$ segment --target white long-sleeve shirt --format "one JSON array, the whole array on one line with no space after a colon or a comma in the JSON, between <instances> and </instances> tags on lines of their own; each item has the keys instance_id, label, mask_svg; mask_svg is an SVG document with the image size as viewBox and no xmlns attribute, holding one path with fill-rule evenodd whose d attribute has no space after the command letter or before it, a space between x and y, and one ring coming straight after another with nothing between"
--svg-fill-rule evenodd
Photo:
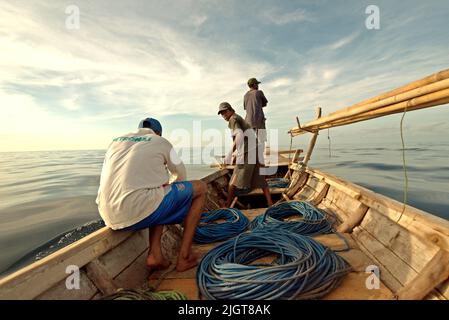
<instances>
[{"instance_id":1,"label":"white long-sleeve shirt","mask_svg":"<svg viewBox=\"0 0 449 320\"><path fill-rule=\"evenodd\" d=\"M170 176L169 172L177 175L177 181L184 181L186 177L186 170L184 165L177 155L170 142L164 138L157 135L150 129L144 128L134 133L130 133L114 139L106 153L101 174L100 184L96 201L100 214L106 225L115 230L128 227L142 220L154 212L159 206L170 187L168 185Z\"/></svg>"}]
</instances>

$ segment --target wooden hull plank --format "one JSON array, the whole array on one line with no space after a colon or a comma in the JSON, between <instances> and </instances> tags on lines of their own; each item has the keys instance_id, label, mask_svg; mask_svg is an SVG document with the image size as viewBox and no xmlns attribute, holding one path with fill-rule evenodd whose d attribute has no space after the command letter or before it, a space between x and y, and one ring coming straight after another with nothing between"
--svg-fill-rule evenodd
<instances>
[{"instance_id":1,"label":"wooden hull plank","mask_svg":"<svg viewBox=\"0 0 449 320\"><path fill-rule=\"evenodd\" d=\"M406 229L373 209L369 209L361 225L361 227L375 237L381 243L388 248L403 261L416 271L420 272L439 250L439 247L432 243L418 237L411 233Z\"/></svg>"},{"instance_id":2,"label":"wooden hull plank","mask_svg":"<svg viewBox=\"0 0 449 320\"><path fill-rule=\"evenodd\" d=\"M70 300L88 300L92 298L99 291L92 281L89 279L84 270L80 270L80 288L78 289L68 290L66 284L66 279L62 280L56 285L42 294L35 298L38 300L59 300L63 299Z\"/></svg>"}]
</instances>

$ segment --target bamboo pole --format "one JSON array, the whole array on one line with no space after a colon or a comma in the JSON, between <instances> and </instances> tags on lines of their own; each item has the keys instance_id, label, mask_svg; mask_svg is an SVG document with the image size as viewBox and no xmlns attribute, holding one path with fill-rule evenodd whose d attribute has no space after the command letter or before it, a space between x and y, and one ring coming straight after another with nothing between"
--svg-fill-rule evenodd
<instances>
[{"instance_id":1,"label":"bamboo pole","mask_svg":"<svg viewBox=\"0 0 449 320\"><path fill-rule=\"evenodd\" d=\"M339 121L333 122L320 126L321 130L328 128L340 126L354 123L372 119L388 115L405 112L404 111L407 106L407 111L413 111L421 109L435 106L442 105L449 103L449 89L443 90L426 95L406 101L394 104L375 110L370 111L348 119L343 119Z\"/></svg>"},{"instance_id":2,"label":"bamboo pole","mask_svg":"<svg viewBox=\"0 0 449 320\"><path fill-rule=\"evenodd\" d=\"M359 106L364 105L385 99L417 88L449 78L449 68L438 72L416 81L410 83L403 86L369 99L365 100L354 105L355 106ZM344 112L351 107L347 107L349 108L342 109L329 114L331 115L336 114L340 112Z\"/></svg>"},{"instance_id":3,"label":"bamboo pole","mask_svg":"<svg viewBox=\"0 0 449 320\"><path fill-rule=\"evenodd\" d=\"M320 129L322 130L327 128L336 127L359 122L373 119L381 117L388 115L396 114L404 112L404 108L402 109L398 108L393 111L388 111L388 109L383 109L376 112L372 114L365 115L365 114L353 119L329 124ZM444 105L449 103L449 97L416 106L412 106L407 108L407 112L410 111L414 111L426 108L440 105Z\"/></svg>"},{"instance_id":4,"label":"bamboo pole","mask_svg":"<svg viewBox=\"0 0 449 320\"><path fill-rule=\"evenodd\" d=\"M306 167L310 159L319 133L318 134L318 131L314 133L309 143L309 144L306 155L303 162L304 163L304 167ZM318 120L321 116L321 111L322 111L320 107L317 107L316 110L316 117Z\"/></svg>"},{"instance_id":5,"label":"bamboo pole","mask_svg":"<svg viewBox=\"0 0 449 320\"><path fill-rule=\"evenodd\" d=\"M405 102L423 97L436 97L440 98L449 97L445 90L449 88L449 79L446 79L418 88L378 101L366 105L354 106L344 109L345 111L340 111L317 120L310 122L301 128L294 128L290 131L293 135L297 135L301 133L301 130L306 130L304 131L323 129L330 126L326 126L334 122L343 121L350 121L358 116L371 114L369 112L385 108L385 107L397 105L401 102ZM439 92L445 96L438 95ZM437 93L436 95L432 95L433 93ZM436 100L438 98L432 98Z\"/></svg>"}]
</instances>

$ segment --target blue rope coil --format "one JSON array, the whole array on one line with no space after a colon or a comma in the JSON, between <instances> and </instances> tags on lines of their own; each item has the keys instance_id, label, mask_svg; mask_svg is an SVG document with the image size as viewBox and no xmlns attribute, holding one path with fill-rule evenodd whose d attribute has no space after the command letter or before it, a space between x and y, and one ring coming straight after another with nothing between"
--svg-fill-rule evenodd
<instances>
[{"instance_id":1,"label":"blue rope coil","mask_svg":"<svg viewBox=\"0 0 449 320\"><path fill-rule=\"evenodd\" d=\"M246 230L249 224L249 220L240 210L233 208L226 208L202 213L202 215L194 236L194 241L198 243L209 243L226 240L239 234ZM225 220L225 222L216 223L217 220Z\"/></svg>"},{"instance_id":2,"label":"blue rope coil","mask_svg":"<svg viewBox=\"0 0 449 320\"><path fill-rule=\"evenodd\" d=\"M254 229L263 227L269 225L284 230L290 231L298 234L312 236L322 234L333 233L332 226L335 221L330 221L326 218L326 214L321 210L304 201L291 201L275 205L267 209L264 214L257 216L250 224L249 229ZM285 219L297 215L302 219L296 221L286 221Z\"/></svg>"},{"instance_id":3,"label":"blue rope coil","mask_svg":"<svg viewBox=\"0 0 449 320\"><path fill-rule=\"evenodd\" d=\"M204 256L197 270L197 284L201 295L208 299L252 299L256 300L289 299L314 299L322 297L338 287L343 277L352 270L350 265L340 256L311 238L274 227L266 227L244 233L219 245ZM278 258L273 264L254 264L258 259L272 255L276 254Z\"/></svg>"},{"instance_id":4,"label":"blue rope coil","mask_svg":"<svg viewBox=\"0 0 449 320\"><path fill-rule=\"evenodd\" d=\"M290 182L290 180L289 179L281 178L271 178L266 180L269 188L286 188L289 186Z\"/></svg>"}]
</instances>

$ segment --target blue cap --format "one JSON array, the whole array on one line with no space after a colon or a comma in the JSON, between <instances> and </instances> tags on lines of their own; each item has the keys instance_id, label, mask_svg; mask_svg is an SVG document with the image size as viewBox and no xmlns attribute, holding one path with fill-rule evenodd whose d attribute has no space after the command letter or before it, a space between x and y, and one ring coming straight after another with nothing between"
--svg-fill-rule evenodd
<instances>
[{"instance_id":1,"label":"blue cap","mask_svg":"<svg viewBox=\"0 0 449 320\"><path fill-rule=\"evenodd\" d=\"M149 128L153 130L156 134L158 134L162 136L162 127L161 123L157 120L153 118L147 118L142 120L141 120L138 127L140 129L146 127L144 128Z\"/></svg>"}]
</instances>

